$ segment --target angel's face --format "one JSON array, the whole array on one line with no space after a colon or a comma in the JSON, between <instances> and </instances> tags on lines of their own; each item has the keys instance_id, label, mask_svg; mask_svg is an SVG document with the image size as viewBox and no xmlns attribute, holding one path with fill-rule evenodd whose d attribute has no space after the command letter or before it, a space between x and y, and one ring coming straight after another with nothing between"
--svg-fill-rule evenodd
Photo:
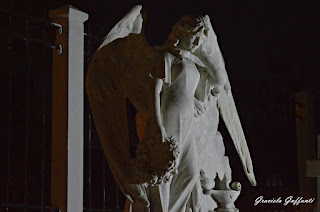
<instances>
[{"instance_id":1,"label":"angel's face","mask_svg":"<svg viewBox=\"0 0 320 212\"><path fill-rule=\"evenodd\" d=\"M181 32L181 36L179 39L179 48L183 49L184 50L189 51L192 53L199 48L206 38L207 38L206 33L207 35L206 31L203 26L200 26L200 27L190 30L185 30L182 34Z\"/></svg>"}]
</instances>

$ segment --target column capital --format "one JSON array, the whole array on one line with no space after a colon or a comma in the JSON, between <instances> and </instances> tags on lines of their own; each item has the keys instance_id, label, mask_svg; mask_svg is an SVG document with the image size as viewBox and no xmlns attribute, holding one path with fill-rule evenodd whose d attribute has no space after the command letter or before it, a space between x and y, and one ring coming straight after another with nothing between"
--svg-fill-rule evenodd
<instances>
[{"instance_id":1,"label":"column capital","mask_svg":"<svg viewBox=\"0 0 320 212\"><path fill-rule=\"evenodd\" d=\"M80 22L82 23L88 20L88 14L76 8L71 5L66 5L50 11L49 14L49 18L55 21L60 19L68 19Z\"/></svg>"}]
</instances>

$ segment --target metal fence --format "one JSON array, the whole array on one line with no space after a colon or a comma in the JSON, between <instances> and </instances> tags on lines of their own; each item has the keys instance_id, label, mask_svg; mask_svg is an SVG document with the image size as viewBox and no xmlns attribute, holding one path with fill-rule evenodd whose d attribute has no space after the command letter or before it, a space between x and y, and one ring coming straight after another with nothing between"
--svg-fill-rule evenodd
<instances>
[{"instance_id":1,"label":"metal fence","mask_svg":"<svg viewBox=\"0 0 320 212\"><path fill-rule=\"evenodd\" d=\"M52 49L57 48L53 43L56 26L47 19L47 5L26 1L3 1L0 11L0 19L1 23L0 28L0 61L2 69L2 92L1 96L3 101L1 112L1 138L0 147L1 151L0 166L0 200L2 204L1 211L55 211L59 210L50 206L50 173L51 119L51 71Z\"/></svg>"},{"instance_id":2,"label":"metal fence","mask_svg":"<svg viewBox=\"0 0 320 212\"><path fill-rule=\"evenodd\" d=\"M53 8L68 3L64 1L58 1L54 3L43 1L15 1L11 0L3 2L0 11L0 63L3 70L1 78L2 94L1 114L0 171L0 193L1 211L59 211L59 209L50 206L51 168L51 139L52 133L51 129L52 89L52 49L60 49L54 43L56 31L58 26L48 20L48 11ZM84 192L84 211L117 211L124 208L125 198L117 187L104 156L93 122L89 104L86 96L85 100L85 145ZM91 29L91 20L86 24L85 49L85 65L88 66L90 60L100 41L97 37L93 36L95 29Z\"/></svg>"}]
</instances>

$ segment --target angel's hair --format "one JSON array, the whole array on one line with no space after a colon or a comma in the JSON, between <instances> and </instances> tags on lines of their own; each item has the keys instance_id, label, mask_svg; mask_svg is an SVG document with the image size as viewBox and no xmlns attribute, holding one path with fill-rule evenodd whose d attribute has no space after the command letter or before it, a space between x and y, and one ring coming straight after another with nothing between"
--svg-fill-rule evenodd
<instances>
[{"instance_id":1,"label":"angel's hair","mask_svg":"<svg viewBox=\"0 0 320 212\"><path fill-rule=\"evenodd\" d=\"M209 18L207 15L205 16L185 16L180 19L173 27L172 31L169 36L167 42L173 45L177 45L178 41L184 36L188 34L190 35L195 34L203 28L207 31L209 30L208 26Z\"/></svg>"}]
</instances>

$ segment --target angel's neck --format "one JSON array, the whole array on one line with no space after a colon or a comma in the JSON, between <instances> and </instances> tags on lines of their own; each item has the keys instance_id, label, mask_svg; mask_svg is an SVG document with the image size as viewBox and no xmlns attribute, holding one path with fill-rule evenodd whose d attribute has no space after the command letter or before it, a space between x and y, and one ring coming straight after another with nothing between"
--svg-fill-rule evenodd
<instances>
[{"instance_id":1,"label":"angel's neck","mask_svg":"<svg viewBox=\"0 0 320 212\"><path fill-rule=\"evenodd\" d=\"M173 45L168 44L170 45L165 44L163 47L163 49L164 49L173 55L181 60L186 59L186 60L190 60L196 64L203 67L205 66L203 64L198 57L194 55L189 51L185 50Z\"/></svg>"},{"instance_id":2,"label":"angel's neck","mask_svg":"<svg viewBox=\"0 0 320 212\"><path fill-rule=\"evenodd\" d=\"M190 54L191 53L178 47L174 45L166 43L163 47L164 50L167 51L178 58L182 60L183 58L187 59L189 56Z\"/></svg>"},{"instance_id":3,"label":"angel's neck","mask_svg":"<svg viewBox=\"0 0 320 212\"><path fill-rule=\"evenodd\" d=\"M184 50L179 48L177 48L178 50L177 52L179 53L180 57L181 58L191 61L196 64L200 66L205 67L199 58L193 54L189 51Z\"/></svg>"}]
</instances>

